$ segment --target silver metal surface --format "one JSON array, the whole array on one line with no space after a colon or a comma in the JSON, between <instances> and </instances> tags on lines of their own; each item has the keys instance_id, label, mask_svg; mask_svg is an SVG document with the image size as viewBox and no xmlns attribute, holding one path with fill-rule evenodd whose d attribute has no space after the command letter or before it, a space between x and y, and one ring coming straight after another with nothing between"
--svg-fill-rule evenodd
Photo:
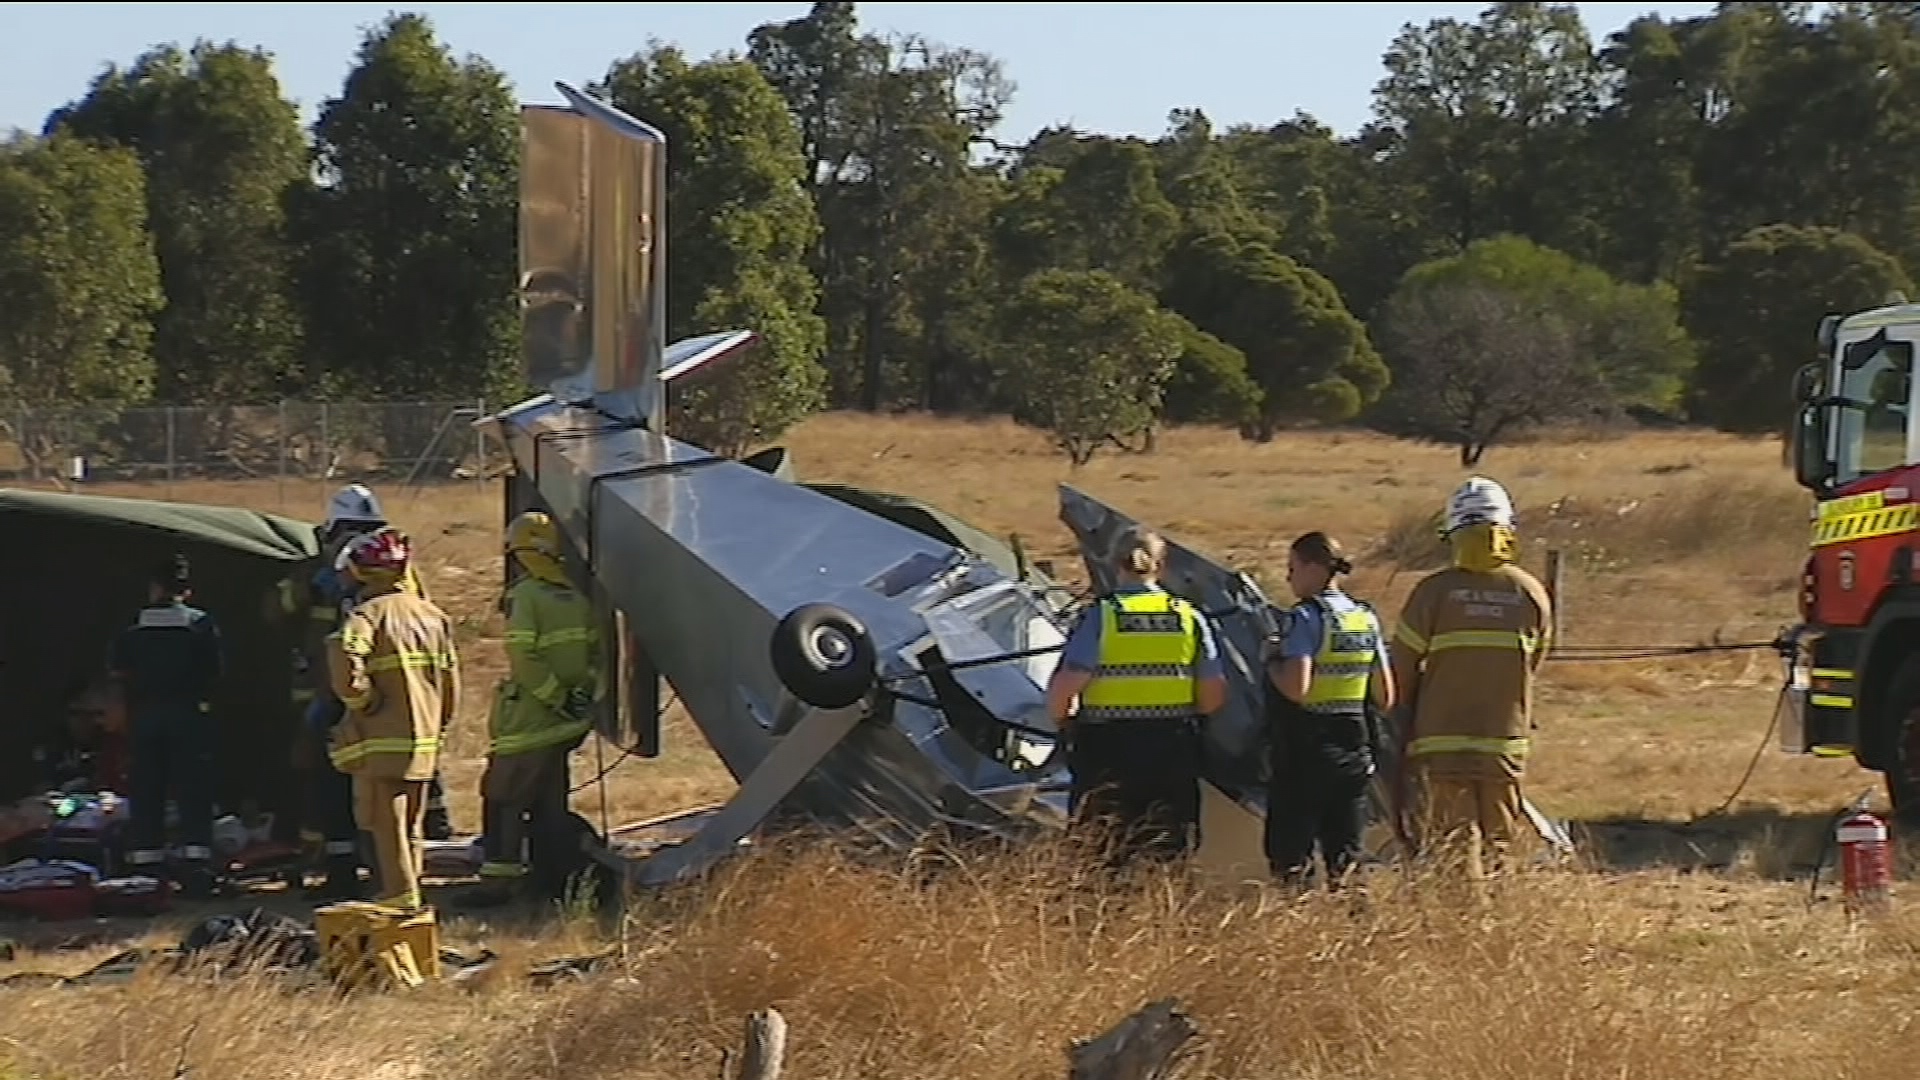
<instances>
[{"instance_id":1,"label":"silver metal surface","mask_svg":"<svg viewBox=\"0 0 1920 1080\"><path fill-rule=\"evenodd\" d=\"M768 642L781 616L804 604L827 601L865 624L890 691L879 695L876 715L834 746L785 801L785 809L820 823L861 826L891 846L909 845L940 823L994 832L1057 824L1064 818L1066 772L1054 764L1044 713L1044 668L1014 661L931 678L926 671L946 646L967 655L1059 641L1064 631L1058 613L984 559L803 486L660 435L546 398L502 415L502 432L520 475L536 484L543 503L581 550L597 584L626 616L637 644L672 686L705 738L744 789L786 738L796 738L816 712L794 697L772 671ZM1014 716L1041 730L1021 734L1001 721Z\"/></svg>"},{"instance_id":2,"label":"silver metal surface","mask_svg":"<svg viewBox=\"0 0 1920 1080\"><path fill-rule=\"evenodd\" d=\"M531 106L522 108L521 253L524 371L531 385L547 387L557 399L574 405L592 401L603 413L659 429L664 394L658 379L665 345L665 137L657 130L565 84L556 84L569 107Z\"/></svg>"}]
</instances>

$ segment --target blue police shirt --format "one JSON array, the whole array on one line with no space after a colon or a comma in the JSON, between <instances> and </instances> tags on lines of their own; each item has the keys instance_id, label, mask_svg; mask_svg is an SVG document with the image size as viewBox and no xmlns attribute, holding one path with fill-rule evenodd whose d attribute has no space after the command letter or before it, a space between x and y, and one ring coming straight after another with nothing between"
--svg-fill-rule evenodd
<instances>
[{"instance_id":1,"label":"blue police shirt","mask_svg":"<svg viewBox=\"0 0 1920 1080\"><path fill-rule=\"evenodd\" d=\"M1277 659L1311 658L1319 651L1324 637L1325 618L1321 604L1338 615L1360 608L1359 603L1336 588L1329 588L1313 599L1302 601L1288 611L1286 625L1276 655ZM1390 672L1385 632L1377 632L1375 654L1383 674ZM1378 631L1379 623L1376 615L1375 624Z\"/></svg>"},{"instance_id":2,"label":"blue police shirt","mask_svg":"<svg viewBox=\"0 0 1920 1080\"><path fill-rule=\"evenodd\" d=\"M1103 625L1098 609L1094 606L1085 612L1071 632L1063 648L1060 665L1062 669L1092 674L1098 668ZM1197 678L1214 678L1223 676L1223 668L1210 622L1203 616L1197 619L1199 630L1199 647L1195 662L1195 673ZM1160 591L1145 585L1131 585L1115 589L1113 595L1118 596Z\"/></svg>"},{"instance_id":3,"label":"blue police shirt","mask_svg":"<svg viewBox=\"0 0 1920 1080\"><path fill-rule=\"evenodd\" d=\"M197 706L210 698L223 668L219 636L214 620L205 612L180 602L145 606L134 625L123 630L112 643L110 668L123 678L128 705L135 708L159 705Z\"/></svg>"}]
</instances>

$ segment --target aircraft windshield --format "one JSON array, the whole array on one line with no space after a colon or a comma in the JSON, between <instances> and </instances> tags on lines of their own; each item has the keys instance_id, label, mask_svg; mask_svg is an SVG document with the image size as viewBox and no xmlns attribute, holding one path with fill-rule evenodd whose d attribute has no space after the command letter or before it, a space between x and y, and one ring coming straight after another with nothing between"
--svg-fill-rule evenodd
<instances>
[{"instance_id":1,"label":"aircraft windshield","mask_svg":"<svg viewBox=\"0 0 1920 1080\"><path fill-rule=\"evenodd\" d=\"M925 617L942 657L949 665L1062 645L1064 636L1030 595L1010 581L966 594L927 610ZM1046 711L1043 690L1059 660L1056 652L954 671L951 678L987 711L999 720L1042 731L1052 730ZM969 740L999 761L1016 768L1040 766L1047 758L1051 742L998 723L981 730L969 730ZM959 728L973 728L951 708L948 717Z\"/></svg>"},{"instance_id":2,"label":"aircraft windshield","mask_svg":"<svg viewBox=\"0 0 1920 1080\"><path fill-rule=\"evenodd\" d=\"M1064 637L1033 599L1010 582L965 594L931 609L926 613L927 621L944 658L951 664L1062 644ZM1025 672L1034 685L1044 688L1059 658L1052 653L1015 661L1009 661L1004 667Z\"/></svg>"},{"instance_id":3,"label":"aircraft windshield","mask_svg":"<svg viewBox=\"0 0 1920 1080\"><path fill-rule=\"evenodd\" d=\"M1905 463L1911 403L1912 342L1889 339L1884 331L1843 348L1836 397L1843 399L1834 413L1833 458L1835 484L1845 484L1869 474Z\"/></svg>"}]
</instances>

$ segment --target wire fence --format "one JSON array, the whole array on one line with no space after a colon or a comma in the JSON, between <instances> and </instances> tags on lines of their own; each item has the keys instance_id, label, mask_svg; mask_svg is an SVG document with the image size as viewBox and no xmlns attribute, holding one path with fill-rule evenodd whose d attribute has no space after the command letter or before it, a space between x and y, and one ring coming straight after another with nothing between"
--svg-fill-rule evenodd
<instances>
[{"instance_id":1,"label":"wire fence","mask_svg":"<svg viewBox=\"0 0 1920 1080\"><path fill-rule=\"evenodd\" d=\"M495 464L472 422L488 413L485 401L344 402L324 403L287 401L274 405L208 405L117 408L70 406L0 411L0 482L70 485L92 482L144 483L207 480L281 479L327 480L343 476L416 484L479 478Z\"/></svg>"}]
</instances>

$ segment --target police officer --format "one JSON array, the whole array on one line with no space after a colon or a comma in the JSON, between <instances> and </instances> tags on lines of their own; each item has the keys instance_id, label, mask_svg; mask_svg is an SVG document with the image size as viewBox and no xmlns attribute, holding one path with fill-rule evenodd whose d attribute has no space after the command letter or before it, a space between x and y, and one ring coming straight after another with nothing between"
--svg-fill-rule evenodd
<instances>
[{"instance_id":1,"label":"police officer","mask_svg":"<svg viewBox=\"0 0 1920 1080\"><path fill-rule=\"evenodd\" d=\"M1317 530L1296 538L1289 551L1288 582L1298 601L1278 639L1269 643L1265 696L1271 763L1264 841L1270 868L1277 879L1302 884L1311 870L1317 844L1330 881L1338 881L1359 858L1367 810L1367 787L1375 770L1368 700L1384 712L1394 706L1387 647L1377 618L1369 608L1346 595L1334 581L1353 570L1336 540Z\"/></svg>"},{"instance_id":2,"label":"police officer","mask_svg":"<svg viewBox=\"0 0 1920 1080\"><path fill-rule=\"evenodd\" d=\"M1226 683L1211 627L1189 603L1162 590L1156 582L1166 556L1164 542L1155 534L1135 527L1119 540L1118 586L1084 614L1072 632L1048 688L1048 709L1067 743L1072 778L1071 811L1077 823L1112 829L1109 865L1118 869L1141 857L1170 861L1189 854L1198 847L1200 822L1201 720L1225 703Z\"/></svg>"},{"instance_id":3,"label":"police officer","mask_svg":"<svg viewBox=\"0 0 1920 1080\"><path fill-rule=\"evenodd\" d=\"M148 602L133 625L122 631L111 646L110 668L129 713L133 749L131 771L132 822L128 862L138 873L168 874L191 900L208 897L213 888L212 837L215 731L209 703L222 671L221 647L215 622L207 613L186 603L191 594L190 566L181 554L156 567L150 581ZM177 798L181 839L179 865L167 868L166 805L170 792Z\"/></svg>"}]
</instances>

